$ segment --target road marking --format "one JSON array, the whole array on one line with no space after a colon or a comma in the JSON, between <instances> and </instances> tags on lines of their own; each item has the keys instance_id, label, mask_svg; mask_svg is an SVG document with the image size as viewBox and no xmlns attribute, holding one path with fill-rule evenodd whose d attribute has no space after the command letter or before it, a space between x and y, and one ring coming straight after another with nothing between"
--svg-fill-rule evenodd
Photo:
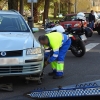
<instances>
[{"instance_id":1,"label":"road marking","mask_svg":"<svg viewBox=\"0 0 100 100\"><path fill-rule=\"evenodd\" d=\"M90 43L85 46L86 48L86 52L90 51L92 49L98 45L100 44L100 43Z\"/></svg>"}]
</instances>

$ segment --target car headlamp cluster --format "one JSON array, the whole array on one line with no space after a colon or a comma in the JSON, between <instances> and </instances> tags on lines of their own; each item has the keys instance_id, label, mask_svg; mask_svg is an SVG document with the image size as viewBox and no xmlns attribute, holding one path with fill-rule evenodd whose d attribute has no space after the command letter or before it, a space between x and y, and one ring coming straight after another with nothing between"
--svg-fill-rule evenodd
<instances>
[{"instance_id":1,"label":"car headlamp cluster","mask_svg":"<svg viewBox=\"0 0 100 100\"><path fill-rule=\"evenodd\" d=\"M26 51L26 55L31 55L40 54L41 52L41 48L30 48L32 49L27 49Z\"/></svg>"}]
</instances>

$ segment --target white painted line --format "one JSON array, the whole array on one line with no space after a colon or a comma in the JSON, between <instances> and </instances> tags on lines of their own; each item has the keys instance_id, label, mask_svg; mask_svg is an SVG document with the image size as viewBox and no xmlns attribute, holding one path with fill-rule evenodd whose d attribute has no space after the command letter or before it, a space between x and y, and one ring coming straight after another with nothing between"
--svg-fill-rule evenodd
<instances>
[{"instance_id":1,"label":"white painted line","mask_svg":"<svg viewBox=\"0 0 100 100\"><path fill-rule=\"evenodd\" d=\"M90 43L85 46L86 48L86 52L90 51L92 49L98 45L100 44L100 43Z\"/></svg>"}]
</instances>

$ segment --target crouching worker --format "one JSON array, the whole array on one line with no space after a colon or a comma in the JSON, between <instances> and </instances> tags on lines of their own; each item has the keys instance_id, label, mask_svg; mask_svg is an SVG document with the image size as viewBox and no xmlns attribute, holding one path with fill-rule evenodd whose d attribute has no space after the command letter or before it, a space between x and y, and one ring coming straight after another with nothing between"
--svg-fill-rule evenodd
<instances>
[{"instance_id":1,"label":"crouching worker","mask_svg":"<svg viewBox=\"0 0 100 100\"><path fill-rule=\"evenodd\" d=\"M38 39L41 45L43 45L45 49L45 58L46 60L49 56L49 59L45 61L44 66L48 66L46 65L51 64L53 72L49 73L49 76L53 76L53 79L58 79L63 77L64 63L65 56L71 44L71 40L68 36L68 35L57 32L53 32L51 33L40 36L39 35L39 39Z\"/></svg>"}]
</instances>

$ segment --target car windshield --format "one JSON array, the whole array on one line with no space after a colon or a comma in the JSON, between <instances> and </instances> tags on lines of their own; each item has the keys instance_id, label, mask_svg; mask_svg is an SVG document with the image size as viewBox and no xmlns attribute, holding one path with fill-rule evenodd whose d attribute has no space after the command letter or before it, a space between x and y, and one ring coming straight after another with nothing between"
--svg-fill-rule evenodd
<instances>
[{"instance_id":1,"label":"car windshield","mask_svg":"<svg viewBox=\"0 0 100 100\"><path fill-rule=\"evenodd\" d=\"M64 19L64 21L71 21L76 19L76 15L72 15L70 16L66 16Z\"/></svg>"},{"instance_id":2,"label":"car windshield","mask_svg":"<svg viewBox=\"0 0 100 100\"><path fill-rule=\"evenodd\" d=\"M19 15L6 14L2 15L4 14L1 15L0 13L0 32L29 32L30 31L27 25L21 16Z\"/></svg>"}]
</instances>

